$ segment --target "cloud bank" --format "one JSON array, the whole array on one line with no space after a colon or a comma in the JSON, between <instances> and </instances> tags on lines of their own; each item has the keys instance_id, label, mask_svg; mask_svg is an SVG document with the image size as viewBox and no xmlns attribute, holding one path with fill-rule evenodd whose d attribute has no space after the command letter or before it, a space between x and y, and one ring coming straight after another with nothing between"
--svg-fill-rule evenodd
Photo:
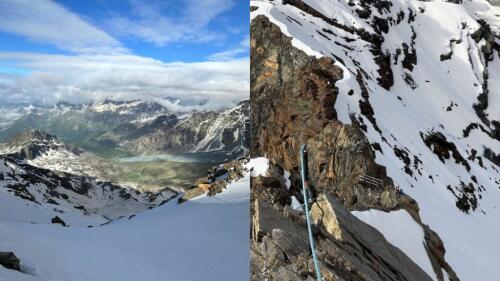
<instances>
[{"instance_id":1,"label":"cloud bank","mask_svg":"<svg viewBox=\"0 0 500 281\"><path fill-rule=\"evenodd\" d=\"M79 103L108 99L128 100L137 99L156 99L170 97L182 99L200 99L209 100L209 104L214 107L230 105L247 98L249 93L249 59L243 59L220 62L176 63L165 63L154 59L131 55L78 55L74 56L25 53L0 53L0 60L16 60L20 66L32 69L32 74L25 76L16 76L0 77L0 95L6 102L14 102L22 96L24 100L47 103L56 102L60 100Z\"/></svg>"},{"instance_id":2,"label":"cloud bank","mask_svg":"<svg viewBox=\"0 0 500 281\"><path fill-rule=\"evenodd\" d=\"M49 44L69 53L63 54L43 54L32 52L0 52L0 64L29 70L28 74L16 75L7 75L0 73L0 103L36 102L45 103L54 103L62 100L74 103L83 103L107 99L123 100L142 99L150 99L163 100L167 97L185 100L205 100L203 107L215 108L229 106L249 97L249 60L247 56L242 59L234 59L249 50L247 39L233 49L213 55L207 62L183 63L167 63L154 59L135 55L116 39L53 1L3 0L0 3L0 31L21 36L29 40ZM208 0L200 1L188 0L181 20L177 22L160 14L156 5L141 1L132 1L135 19L113 18L115 26L122 26L129 34L158 45L162 45L181 40L202 41L213 35L206 27L211 20L231 6L231 0ZM190 109L193 105L164 101L166 105L177 110Z\"/></svg>"}]
</instances>

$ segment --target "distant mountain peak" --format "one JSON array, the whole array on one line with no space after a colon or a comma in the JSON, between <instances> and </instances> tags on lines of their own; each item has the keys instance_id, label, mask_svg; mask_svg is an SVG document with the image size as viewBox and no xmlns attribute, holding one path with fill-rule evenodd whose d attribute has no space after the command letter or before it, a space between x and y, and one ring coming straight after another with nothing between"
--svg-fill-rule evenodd
<instances>
[{"instance_id":1,"label":"distant mountain peak","mask_svg":"<svg viewBox=\"0 0 500 281\"><path fill-rule=\"evenodd\" d=\"M57 137L39 129L29 129L11 138L8 142L9 143L20 143L28 141L50 141L57 140Z\"/></svg>"},{"instance_id":2,"label":"distant mountain peak","mask_svg":"<svg viewBox=\"0 0 500 281\"><path fill-rule=\"evenodd\" d=\"M33 159L51 150L60 150L64 149L73 153L78 153L78 150L71 148L58 139L56 136L49 134L44 131L37 129L29 129L11 138L7 143L0 146L0 154L11 155L18 159L29 160Z\"/></svg>"}]
</instances>

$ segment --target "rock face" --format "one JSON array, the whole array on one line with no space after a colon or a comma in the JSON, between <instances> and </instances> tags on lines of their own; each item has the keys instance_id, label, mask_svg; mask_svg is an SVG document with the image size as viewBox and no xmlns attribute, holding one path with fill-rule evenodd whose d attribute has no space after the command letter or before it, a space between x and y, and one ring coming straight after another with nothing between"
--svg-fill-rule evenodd
<instances>
[{"instance_id":1,"label":"rock face","mask_svg":"<svg viewBox=\"0 0 500 281\"><path fill-rule=\"evenodd\" d=\"M245 163L246 165L248 162L248 158L240 158L240 159L231 161L217 166L212 167L207 170L207 175L195 181L195 185L190 189L183 193L177 202L180 204L197 197L206 193L209 196L213 196L221 192L226 188L228 184L243 177L246 171Z\"/></svg>"},{"instance_id":2,"label":"rock face","mask_svg":"<svg viewBox=\"0 0 500 281\"><path fill-rule=\"evenodd\" d=\"M223 151L235 155L243 155L244 151L248 149L249 129L248 123L249 109L249 101L243 101L237 107L224 111L218 112L214 111L194 113L190 116L181 120L173 120L167 124L155 121L151 124L143 125L139 125L131 132L138 136L130 137L116 132L118 137L111 134L105 135L101 139L111 138L114 142L124 144L121 146L134 153L155 153L164 151L183 152L200 152ZM148 133L142 134L136 134L138 130L145 131L144 127L148 127Z\"/></svg>"},{"instance_id":3,"label":"rock face","mask_svg":"<svg viewBox=\"0 0 500 281\"><path fill-rule=\"evenodd\" d=\"M292 45L292 38L286 36L266 16L258 15L251 20L251 153L253 157L266 156L272 164L270 176L252 178L252 280L313 280L311 255L307 247L292 249L288 246L292 243L299 245L306 229L304 218L290 207L290 196L301 198L299 171L299 147L303 142L308 146L310 182L314 195L323 194L313 209L316 224L315 232L324 280L432 280L429 276L398 249L385 240L379 232L350 215L347 210L364 210L373 208L388 211L404 208L421 225L418 203L410 197L400 192L384 167L375 162L375 151L383 152L379 143L369 143L367 138L368 126L380 133L373 109L368 100L366 73L345 73L337 64L335 55L318 58L308 55ZM362 117L351 114L351 126L339 122L335 106L340 91L334 86L346 75L355 76L362 94L359 106ZM435 267L436 276L443 278L443 268L452 280L458 280L453 270L444 259L444 251L439 250L439 236L430 229L422 226L427 237L428 256ZM385 89L391 88L393 82L391 68L386 62L386 56L381 53L375 56L380 67L378 83ZM394 153L407 167L408 174L418 170L418 158L412 159L407 151L394 146ZM334 21L309 11L302 1L286 1L341 29L345 29ZM407 69L411 69L417 61L413 47L407 46L405 53ZM375 46L380 46L379 35L353 31ZM290 189L284 186L284 170L289 171ZM378 33L384 33L382 24ZM387 9L382 4L378 9ZM382 136L383 143L388 141Z\"/></svg>"},{"instance_id":4,"label":"rock face","mask_svg":"<svg viewBox=\"0 0 500 281\"><path fill-rule=\"evenodd\" d=\"M334 237L335 241L353 248L348 252L359 252L359 255L353 253L353 256L357 258L361 256L360 262L367 271L372 271L374 275L373 279L388 280L433 280L405 255L401 251L385 240L384 236L378 231L362 222L351 214L337 201L332 196L321 194L313 206L311 215L315 224L324 228L326 232ZM368 253L363 249L371 249ZM355 258L350 261L355 263Z\"/></svg>"},{"instance_id":5,"label":"rock face","mask_svg":"<svg viewBox=\"0 0 500 281\"><path fill-rule=\"evenodd\" d=\"M20 261L18 257L12 252L0 252L0 265L1 265L9 269L20 271Z\"/></svg>"},{"instance_id":6,"label":"rock face","mask_svg":"<svg viewBox=\"0 0 500 281\"><path fill-rule=\"evenodd\" d=\"M76 148L69 147L55 137L41 130L35 129L30 129L13 137L5 144L0 144L0 154L10 154L19 159L28 160L32 160L51 150L57 150L64 149L75 154L83 153Z\"/></svg>"},{"instance_id":7,"label":"rock face","mask_svg":"<svg viewBox=\"0 0 500 281\"><path fill-rule=\"evenodd\" d=\"M432 279L400 250L387 242L380 232L357 219L330 195L322 194L312 208L312 217L315 224L314 232L317 243L317 249L318 257L321 262L320 269L325 280L405 280L426 281ZM280 210L261 200L255 200L253 220L252 273L252 280L313 280L314 275L308 242L305 220L300 214L288 207Z\"/></svg>"},{"instance_id":8,"label":"rock face","mask_svg":"<svg viewBox=\"0 0 500 281\"><path fill-rule=\"evenodd\" d=\"M319 191L335 193L345 206L358 209L376 207L389 210L397 206L395 199L383 201L379 200L384 192L391 198L395 198L392 180L388 177L384 168L374 162L374 152L360 129L362 124L352 126L343 124L336 120L334 106L338 89L333 85L342 78L342 70L329 58L318 59L308 56L291 45L291 39L283 35L278 27L271 23L266 17L259 16L252 21L251 30L251 82L252 126L251 151L254 156L267 155L274 163L278 163L285 169L291 172L293 180L298 181L298 153L301 143L307 143L310 157L309 164L312 187ZM373 185L359 180L363 176L370 176L381 180L381 184Z\"/></svg>"}]
</instances>

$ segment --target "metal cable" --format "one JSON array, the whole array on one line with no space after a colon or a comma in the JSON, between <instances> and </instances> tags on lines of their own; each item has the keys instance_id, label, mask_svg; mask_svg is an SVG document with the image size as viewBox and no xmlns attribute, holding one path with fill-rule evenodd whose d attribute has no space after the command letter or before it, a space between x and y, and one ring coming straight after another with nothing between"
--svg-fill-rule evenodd
<instances>
[{"instance_id":1,"label":"metal cable","mask_svg":"<svg viewBox=\"0 0 500 281\"><path fill-rule=\"evenodd\" d=\"M301 171L302 183L304 202L305 211L306 215L306 219L308 230L309 242L312 254L313 261L316 273L317 281L323 281L320 270L316 252L315 246L310 219L308 203L308 194L309 190L308 173L308 166L306 145L302 144L300 149L301 159Z\"/></svg>"}]
</instances>

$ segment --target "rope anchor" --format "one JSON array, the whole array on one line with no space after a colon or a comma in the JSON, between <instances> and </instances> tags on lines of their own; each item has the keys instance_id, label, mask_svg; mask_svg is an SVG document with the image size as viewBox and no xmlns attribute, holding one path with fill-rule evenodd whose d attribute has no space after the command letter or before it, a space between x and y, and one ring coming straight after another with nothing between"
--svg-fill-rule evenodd
<instances>
[{"instance_id":1,"label":"rope anchor","mask_svg":"<svg viewBox=\"0 0 500 281\"><path fill-rule=\"evenodd\" d=\"M317 279L317 281L323 281L320 270L317 256L316 252L314 239L313 237L308 204L310 195L308 175L308 157L306 145L302 144L300 149L301 159L301 171L302 185L304 201L304 210L305 208L307 226L308 230L309 242L312 254L313 261Z\"/></svg>"}]
</instances>

